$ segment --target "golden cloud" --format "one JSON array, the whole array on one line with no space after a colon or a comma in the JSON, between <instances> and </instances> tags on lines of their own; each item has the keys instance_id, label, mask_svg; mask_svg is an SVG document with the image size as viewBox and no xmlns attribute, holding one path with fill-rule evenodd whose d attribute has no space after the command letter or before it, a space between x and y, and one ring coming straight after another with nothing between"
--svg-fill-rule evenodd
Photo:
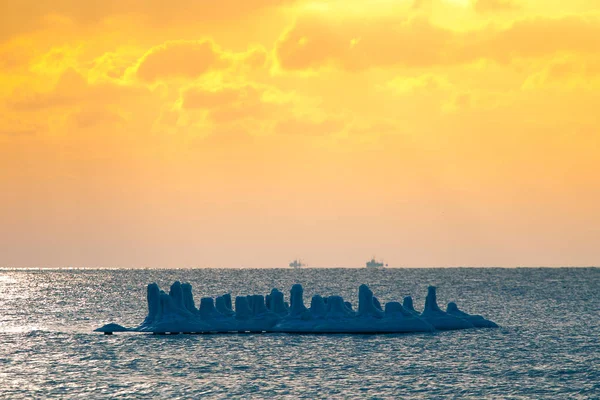
<instances>
[{"instance_id":1,"label":"golden cloud","mask_svg":"<svg viewBox=\"0 0 600 400\"><path fill-rule=\"evenodd\" d=\"M0 14L0 41L21 34L50 27L49 20L60 18L69 20L74 24L82 27L101 22L110 18L121 16L133 16L151 26L155 29L170 24L196 24L204 22L225 21L233 21L268 8L278 7L292 2L295 0L247 0L243 1L233 0L210 1L182 0L171 2L160 0L106 0L102 2L73 0L7 0L2 2Z\"/></svg>"},{"instance_id":2,"label":"golden cloud","mask_svg":"<svg viewBox=\"0 0 600 400\"><path fill-rule=\"evenodd\" d=\"M152 82L162 79L176 78L193 79L201 76L209 72L224 70L232 67L261 68L265 66L267 55L266 50L261 47L254 47L244 52L229 52L222 49L209 38L196 41L171 41L152 48L139 60L135 72L136 76L145 82Z\"/></svg>"},{"instance_id":3,"label":"golden cloud","mask_svg":"<svg viewBox=\"0 0 600 400\"><path fill-rule=\"evenodd\" d=\"M276 54L281 67L291 70L312 69L328 66L339 67L350 70L358 70L376 66L404 65L421 66L440 63L443 57L443 52L452 38L452 32L432 25L426 20L419 18L400 21L393 19L382 19L375 21L366 21L362 19L337 21L332 23L330 19L326 19L315 16L301 18L277 43Z\"/></svg>"},{"instance_id":4,"label":"golden cloud","mask_svg":"<svg viewBox=\"0 0 600 400\"><path fill-rule=\"evenodd\" d=\"M280 67L286 70L312 70L329 67L351 70L363 70L368 68L397 66L422 67L468 63L483 59L506 62L516 57L540 57L561 52L578 53L596 53L600 34L600 22L598 18L577 16L558 18L541 18L522 20L504 29L492 27L464 32L455 31L437 26L422 18L405 19L383 18L373 19L355 18L332 21L315 15L306 15L298 20L295 25L280 38L276 46L276 54Z\"/></svg>"},{"instance_id":5,"label":"golden cloud","mask_svg":"<svg viewBox=\"0 0 600 400\"><path fill-rule=\"evenodd\" d=\"M232 89L226 89L218 91L201 90L201 89L194 88L185 92L183 95L183 101L182 106L189 109L200 108L209 109L219 107L223 105L227 105L236 101L240 95L239 91Z\"/></svg>"},{"instance_id":6,"label":"golden cloud","mask_svg":"<svg viewBox=\"0 0 600 400\"><path fill-rule=\"evenodd\" d=\"M519 7L514 1L510 0L476 0L474 4L474 8L477 12L482 13L494 12L501 11L511 11L519 9Z\"/></svg>"},{"instance_id":7,"label":"golden cloud","mask_svg":"<svg viewBox=\"0 0 600 400\"><path fill-rule=\"evenodd\" d=\"M600 87L600 58L594 57L587 59L575 59L572 57L560 57L546 62L534 69L522 85L522 89L529 90L543 90L544 88L565 89L571 90L575 88L580 88L587 91L597 91Z\"/></svg>"},{"instance_id":8,"label":"golden cloud","mask_svg":"<svg viewBox=\"0 0 600 400\"><path fill-rule=\"evenodd\" d=\"M269 121L270 117L274 116L279 108L277 105L262 102L258 99L241 103L234 103L230 105L210 110L209 115L209 119L215 123L220 124L224 124L248 119Z\"/></svg>"},{"instance_id":9,"label":"golden cloud","mask_svg":"<svg viewBox=\"0 0 600 400\"><path fill-rule=\"evenodd\" d=\"M133 113L148 109L148 104L155 100L148 100L150 92L146 88L120 85L109 82L90 84L84 75L70 68L60 76L57 82L50 90L40 91L25 87L21 87L14 91L6 103L7 109L14 118L25 121L30 121L36 126L19 129L13 129L10 124L3 120L1 128L18 131L34 131L38 133L60 132L66 133L99 127L110 130L114 127L122 126L130 121L129 116Z\"/></svg>"},{"instance_id":10,"label":"golden cloud","mask_svg":"<svg viewBox=\"0 0 600 400\"><path fill-rule=\"evenodd\" d=\"M592 17L588 18L580 16L571 16L560 18L538 18L522 20L515 23L506 30L489 30L482 32L472 32L466 35L465 44L461 46L464 52L461 56L465 56L468 61L479 58L486 58L502 62L506 62L515 57L530 58L542 57L559 53L576 53L593 54L597 53L600 34L600 19Z\"/></svg>"},{"instance_id":11,"label":"golden cloud","mask_svg":"<svg viewBox=\"0 0 600 400\"><path fill-rule=\"evenodd\" d=\"M72 69L67 69L59 78L56 84L50 91L40 92L22 88L15 91L8 102L8 105L13 109L19 111L33 111L50 108L76 106L84 104L99 104L104 105L113 103L117 100L121 101L146 94L147 90L143 88L119 85L108 82L96 84L90 84L82 74Z\"/></svg>"},{"instance_id":12,"label":"golden cloud","mask_svg":"<svg viewBox=\"0 0 600 400\"><path fill-rule=\"evenodd\" d=\"M104 126L109 125L117 125L126 123L126 119L118 113L105 107L99 107L97 108L87 109L77 112L72 116L72 120L77 129L84 129L94 127L100 125Z\"/></svg>"},{"instance_id":13,"label":"golden cloud","mask_svg":"<svg viewBox=\"0 0 600 400\"><path fill-rule=\"evenodd\" d=\"M195 87L189 89L182 94L182 107L186 109L202 108L207 109L212 109L227 106L237 105L242 106L261 101L260 96L261 94L258 88L248 85L241 87L224 87L217 90L208 90L203 88Z\"/></svg>"},{"instance_id":14,"label":"golden cloud","mask_svg":"<svg viewBox=\"0 0 600 400\"><path fill-rule=\"evenodd\" d=\"M34 111L42 109L68 106L75 105L84 97L89 88L87 82L79 73L72 69L68 69L61 75L53 89L47 92L39 92L26 89L19 89L14 92L8 104L12 108L19 111Z\"/></svg>"},{"instance_id":15,"label":"golden cloud","mask_svg":"<svg viewBox=\"0 0 600 400\"><path fill-rule=\"evenodd\" d=\"M329 135L338 132L343 129L344 125L343 121L332 119L326 119L322 121L314 121L302 118L294 118L280 121L276 124L275 133L282 135L318 136Z\"/></svg>"},{"instance_id":16,"label":"golden cloud","mask_svg":"<svg viewBox=\"0 0 600 400\"><path fill-rule=\"evenodd\" d=\"M420 76L399 76L386 83L385 87L390 89L399 94L410 94L419 90L423 90L430 92L434 90L450 88L452 86L445 78L430 74L425 74Z\"/></svg>"},{"instance_id":17,"label":"golden cloud","mask_svg":"<svg viewBox=\"0 0 600 400\"><path fill-rule=\"evenodd\" d=\"M151 82L161 78L177 77L190 78L195 78L211 70L223 68L229 66L230 62L222 53L212 41L206 40L199 41L182 41L168 42L162 45L154 47L145 54L140 61L136 73L137 77L145 81Z\"/></svg>"}]
</instances>

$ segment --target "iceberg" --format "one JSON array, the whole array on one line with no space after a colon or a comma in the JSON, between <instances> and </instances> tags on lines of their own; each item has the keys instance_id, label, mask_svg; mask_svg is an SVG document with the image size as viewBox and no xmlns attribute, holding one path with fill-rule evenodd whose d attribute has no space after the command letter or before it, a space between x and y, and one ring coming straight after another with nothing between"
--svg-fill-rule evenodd
<instances>
[{"instance_id":1,"label":"iceberg","mask_svg":"<svg viewBox=\"0 0 600 400\"><path fill-rule=\"evenodd\" d=\"M455 330L473 328L474 326L469 320L447 313L441 310L437 304L436 287L430 285L428 289L428 294L426 298L424 310L421 314L421 317L433 326L436 330Z\"/></svg>"},{"instance_id":2,"label":"iceberg","mask_svg":"<svg viewBox=\"0 0 600 400\"><path fill-rule=\"evenodd\" d=\"M229 316L233 316L235 313L231 307L230 306L231 299L230 295L227 299L226 295L222 295L224 296L218 296L215 300L215 306L218 312L224 315Z\"/></svg>"},{"instance_id":3,"label":"iceberg","mask_svg":"<svg viewBox=\"0 0 600 400\"><path fill-rule=\"evenodd\" d=\"M126 332L130 331L130 328L127 328L115 323L110 323L94 330L97 332L102 332L108 335L112 335L115 332Z\"/></svg>"},{"instance_id":4,"label":"iceberg","mask_svg":"<svg viewBox=\"0 0 600 400\"><path fill-rule=\"evenodd\" d=\"M471 323L474 326L478 328L497 328L498 326L497 324L491 321L486 319L482 316L478 315L471 315L459 310L455 302L448 303L446 312L451 315L461 318L465 319Z\"/></svg>"},{"instance_id":5,"label":"iceberg","mask_svg":"<svg viewBox=\"0 0 600 400\"><path fill-rule=\"evenodd\" d=\"M304 289L299 283L291 286L289 304L285 300L284 293L276 288L266 295L260 294L237 296L233 308L231 293L215 297L202 297L197 308L190 283L176 281L171 285L168 295L154 282L147 286L148 315L139 326L130 328L114 323L108 324L94 330L108 334L119 332L147 332L157 334L200 333L261 333L265 332L323 334L343 333L348 334L369 334L431 332L438 330L452 330L474 328L496 328L497 324L478 315L471 315L458 309L455 303L449 303L446 311L441 310L437 304L436 288L430 285L422 314L414 309L412 297L408 296L403 299L403 303L392 301L382 304L367 285L359 286L358 307L354 310L351 303L337 295L323 296L316 294L311 298L310 307L306 307L304 301Z\"/></svg>"}]
</instances>

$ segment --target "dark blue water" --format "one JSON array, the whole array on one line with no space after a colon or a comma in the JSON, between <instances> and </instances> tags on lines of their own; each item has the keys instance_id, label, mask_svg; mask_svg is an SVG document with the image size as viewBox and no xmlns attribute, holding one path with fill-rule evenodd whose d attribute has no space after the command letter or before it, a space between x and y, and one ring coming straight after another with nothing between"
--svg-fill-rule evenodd
<instances>
[{"instance_id":1,"label":"dark blue water","mask_svg":"<svg viewBox=\"0 0 600 400\"><path fill-rule=\"evenodd\" d=\"M260 270L0 270L0 398L105 397L153 397L187 398L203 396L218 398L264 398L268 397L311 398L600 398L600 269L410 269L364 270L352 269ZM120 334L108 336L92 333L93 329L111 321L133 326L141 322L146 314L146 285L154 281L166 289L175 280L188 281L193 284L195 299L229 292L233 295L267 293L275 286L287 293L293 283L303 283L307 302L315 292L323 295L340 294L357 305L358 285L366 282L382 302L401 299L406 295L413 295L417 308L422 307L428 285L437 285L439 305L455 300L466 312L485 315L503 327L499 329L404 335L331 335L243 334L155 336L144 334Z\"/></svg>"}]
</instances>

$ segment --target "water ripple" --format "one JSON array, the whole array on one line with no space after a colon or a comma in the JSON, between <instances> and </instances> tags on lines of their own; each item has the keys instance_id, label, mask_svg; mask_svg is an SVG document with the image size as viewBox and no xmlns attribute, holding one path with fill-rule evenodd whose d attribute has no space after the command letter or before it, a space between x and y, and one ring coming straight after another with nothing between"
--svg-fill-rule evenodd
<instances>
[{"instance_id":1,"label":"water ripple","mask_svg":"<svg viewBox=\"0 0 600 400\"><path fill-rule=\"evenodd\" d=\"M0 398L61 398L70 397L113 398L154 397L187 398L204 396L214 398L446 398L549 398L600 398L600 273L598 269L515 269L390 270L375 271L339 270L220 270L0 271ZM438 284L440 302L455 301L465 310L486 315L502 325L501 329L402 335L298 335L276 334L187 335L157 336L140 334L96 335L91 329L111 321L134 325L145 317L145 285L152 280L167 287L175 278L193 283L196 298L230 292L234 295L269 291L273 286L287 291L294 282L304 283L308 299L315 291L325 295L339 293L356 304L358 284L367 282L382 301L397 300L410 293L418 305L423 303L427 285Z\"/></svg>"}]
</instances>

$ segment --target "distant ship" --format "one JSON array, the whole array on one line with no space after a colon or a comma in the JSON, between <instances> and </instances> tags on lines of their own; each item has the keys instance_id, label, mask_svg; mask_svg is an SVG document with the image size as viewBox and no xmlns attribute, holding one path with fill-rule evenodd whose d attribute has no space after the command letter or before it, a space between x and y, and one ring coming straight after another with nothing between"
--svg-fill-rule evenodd
<instances>
[{"instance_id":1,"label":"distant ship","mask_svg":"<svg viewBox=\"0 0 600 400\"><path fill-rule=\"evenodd\" d=\"M366 262L366 268L383 268L384 266L387 267L387 264L384 265L384 263L380 261L376 261L374 257L370 260L371 261Z\"/></svg>"},{"instance_id":2,"label":"distant ship","mask_svg":"<svg viewBox=\"0 0 600 400\"><path fill-rule=\"evenodd\" d=\"M302 260L297 259L292 262L289 263L289 267L294 268L299 268L304 267L307 265L301 261Z\"/></svg>"}]
</instances>

